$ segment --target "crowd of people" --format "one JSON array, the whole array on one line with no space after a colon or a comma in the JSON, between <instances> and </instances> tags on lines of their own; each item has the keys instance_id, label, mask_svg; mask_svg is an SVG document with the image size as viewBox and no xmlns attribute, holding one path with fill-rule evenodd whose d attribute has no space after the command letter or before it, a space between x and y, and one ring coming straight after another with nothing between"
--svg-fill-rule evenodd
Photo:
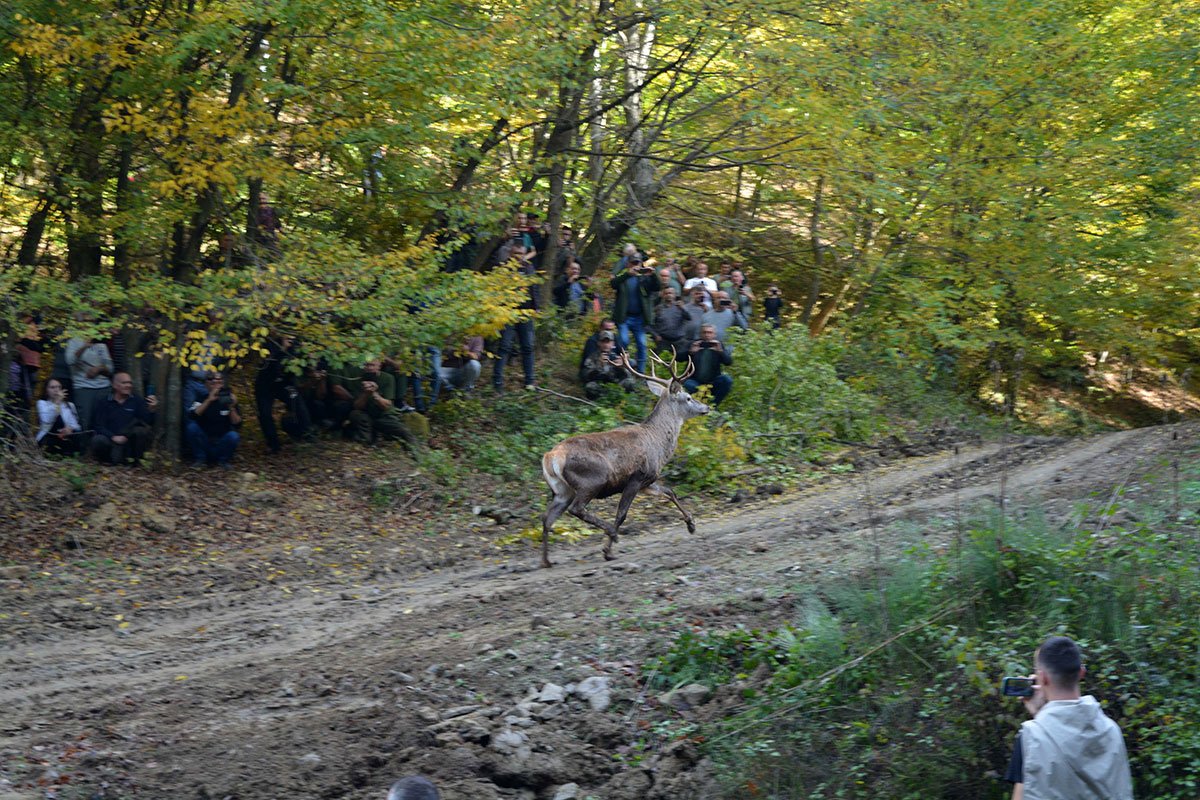
<instances>
[{"instance_id":1,"label":"crowd of people","mask_svg":"<svg viewBox=\"0 0 1200 800\"><path fill-rule=\"evenodd\" d=\"M614 265L602 275L586 276L574 248L574 231L566 224L560 229L554 266L545 264L549 230L534 214L519 214L494 252L492 263L515 263L521 275L551 275L551 296L560 316L580 320L605 317L584 347L577 375L588 398L600 398L608 384L632 392L640 385L635 373L645 373L651 348L663 357L695 364L685 388L710 387L714 404L719 406L733 388L733 330L748 330L754 317L777 328L782 308L781 292L772 284L760 306L741 266L726 260L714 275L699 258L649 257L632 244L625 245ZM311 441L324 431L363 443L397 440L411 444L414 438L404 414L426 411L448 392L474 393L490 354L492 391L505 392L508 363L519 356L522 386L536 389L535 326L541 306L541 289L535 282L520 307L535 313L504 328L490 345L477 336L427 349L420 369L406 368L385 353L352 368L331 369L324 361L310 362L288 333L273 330L253 379L253 404L265 444L273 454L282 451L281 431L295 441ZM152 381L135 387L132 370L119 333L105 340L76 337L55 348L53 337L42 337L36 315L22 317L23 330L12 354L5 407L15 419L24 420L41 449L58 456L89 455L104 464L137 464L152 441L159 401ZM242 408L223 374L219 343L207 338L182 381L182 437L194 466L230 467L241 441ZM53 352L53 368L36 395L43 354ZM221 251L228 249L227 237L221 238Z\"/></svg>"}]
</instances>

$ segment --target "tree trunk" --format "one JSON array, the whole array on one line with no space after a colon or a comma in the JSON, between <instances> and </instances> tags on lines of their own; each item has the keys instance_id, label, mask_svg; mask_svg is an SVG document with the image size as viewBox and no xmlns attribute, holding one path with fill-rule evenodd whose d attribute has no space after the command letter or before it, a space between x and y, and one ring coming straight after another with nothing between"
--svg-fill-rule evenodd
<instances>
[{"instance_id":1,"label":"tree trunk","mask_svg":"<svg viewBox=\"0 0 1200 800\"><path fill-rule=\"evenodd\" d=\"M823 247L820 240L820 231L822 222L824 179L823 175L818 177L813 198L812 212L810 216L809 235L812 254L812 273L809 290L801 317L801 321L807 325L811 322L813 313L819 301L821 285L821 272L823 264Z\"/></svg>"}]
</instances>

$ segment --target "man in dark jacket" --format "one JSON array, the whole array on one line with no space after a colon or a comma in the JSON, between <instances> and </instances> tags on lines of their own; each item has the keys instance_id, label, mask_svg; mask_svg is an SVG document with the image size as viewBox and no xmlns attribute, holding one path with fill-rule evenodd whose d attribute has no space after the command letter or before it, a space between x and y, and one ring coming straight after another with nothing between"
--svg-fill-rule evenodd
<instances>
[{"instance_id":1,"label":"man in dark jacket","mask_svg":"<svg viewBox=\"0 0 1200 800\"><path fill-rule=\"evenodd\" d=\"M288 369L288 362L297 357L294 337L277 331L266 343L268 354L260 364L255 377L254 393L258 418L268 449L274 454L279 453L281 448L273 414L273 407L276 400L284 403L287 412L280 424L293 439L299 440L313 437L308 412L296 384L296 375Z\"/></svg>"},{"instance_id":2,"label":"man in dark jacket","mask_svg":"<svg viewBox=\"0 0 1200 800\"><path fill-rule=\"evenodd\" d=\"M661 300L654 312L655 322L653 332L657 346L663 349L673 348L675 360L686 361L691 339L689 329L693 323L692 319L682 303L678 302L675 290L666 286L660 293Z\"/></svg>"},{"instance_id":3,"label":"man in dark jacket","mask_svg":"<svg viewBox=\"0 0 1200 800\"><path fill-rule=\"evenodd\" d=\"M632 336L637 345L636 371L645 372L647 358L646 332L654 325L654 296L658 293L660 286L658 278L652 267L646 267L638 254L629 257L625 268L618 271L610 282L615 291L613 318L617 324L622 348L629 349Z\"/></svg>"},{"instance_id":4,"label":"man in dark jacket","mask_svg":"<svg viewBox=\"0 0 1200 800\"><path fill-rule=\"evenodd\" d=\"M627 392L635 391L638 387L638 383L624 366L622 360L622 354L617 351L614 332L603 331L598 334L598 349L584 361L583 374L585 393L590 399L598 399L602 394L604 384L620 385Z\"/></svg>"},{"instance_id":5,"label":"man in dark jacket","mask_svg":"<svg viewBox=\"0 0 1200 800\"><path fill-rule=\"evenodd\" d=\"M614 335L614 350L619 355L626 351L615 338L617 329L616 324L612 319L606 318L601 321L598 331L586 340L580 359L578 372L581 382L585 382L584 377L584 366L588 359L598 351L600 338L606 333Z\"/></svg>"},{"instance_id":6,"label":"man in dark jacket","mask_svg":"<svg viewBox=\"0 0 1200 800\"><path fill-rule=\"evenodd\" d=\"M185 431L194 461L193 466L199 468L211 462L227 470L241 438L236 428L242 423L236 399L231 390L225 387L223 376L217 372L209 372L203 380L207 391L203 397L195 399L188 410Z\"/></svg>"},{"instance_id":7,"label":"man in dark jacket","mask_svg":"<svg viewBox=\"0 0 1200 800\"><path fill-rule=\"evenodd\" d=\"M144 400L132 393L133 383L129 373L119 372L112 377L112 392L108 397L100 400L95 404L92 421L94 432L90 445L92 454L99 462L112 464L139 463L153 436L152 426L157 406L157 398L152 395Z\"/></svg>"},{"instance_id":8,"label":"man in dark jacket","mask_svg":"<svg viewBox=\"0 0 1200 800\"><path fill-rule=\"evenodd\" d=\"M494 363L492 380L494 389L498 394L504 391L504 367L510 355L519 344L524 376L524 385L527 390L536 388L534 352L534 322L531 318L506 326L502 331L496 359ZM534 274L533 266L526 256L526 248L518 244L513 250L512 257L518 260L518 273L528 276ZM539 286L532 285L527 288L527 299L518 308L535 312L539 309Z\"/></svg>"},{"instance_id":9,"label":"man in dark jacket","mask_svg":"<svg viewBox=\"0 0 1200 800\"><path fill-rule=\"evenodd\" d=\"M684 382L684 388L690 393L695 393L699 386L707 385L712 387L713 405L718 406L731 390L733 383L732 378L722 372L722 367L732 365L732 356L717 337L716 328L711 324L705 323L700 326L700 339L693 342L689 350L690 357L695 366L695 370L691 377Z\"/></svg>"}]
</instances>

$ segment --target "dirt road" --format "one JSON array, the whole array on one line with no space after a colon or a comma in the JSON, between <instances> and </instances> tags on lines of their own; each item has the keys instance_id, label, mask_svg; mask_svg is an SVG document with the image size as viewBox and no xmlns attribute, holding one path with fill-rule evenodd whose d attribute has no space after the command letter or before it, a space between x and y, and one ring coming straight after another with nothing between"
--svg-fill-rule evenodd
<instances>
[{"instance_id":1,"label":"dirt road","mask_svg":"<svg viewBox=\"0 0 1200 800\"><path fill-rule=\"evenodd\" d=\"M383 798L391 779L414 771L436 776L447 798L662 797L705 796L704 771L643 769L617 759L643 732L646 699L636 678L638 663L685 628L782 621L790 609L779 597L823 576L852 571L873 558L876 544L890 555L917 541L944 546L959 510L998 499L1002 478L1010 507L1059 498L1104 503L1111 487L1154 471L1200 439L1200 427L1188 424L1110 434L1083 440L1025 439L904 460L789 496L696 511L700 531L690 537L679 520L639 499L632 518L644 532L621 540L614 563L600 560L598 538L554 548L555 569L538 571L533 547L498 560L484 552L435 570L383 536L367 547L329 532L319 545L278 542L272 561L258 551L225 551L209 559L103 557L96 553L59 570L13 568L0 594L0 800L16 798ZM338 564L352 547L369 568L338 576ZM606 696L593 702L578 687L588 678Z\"/></svg>"}]
</instances>

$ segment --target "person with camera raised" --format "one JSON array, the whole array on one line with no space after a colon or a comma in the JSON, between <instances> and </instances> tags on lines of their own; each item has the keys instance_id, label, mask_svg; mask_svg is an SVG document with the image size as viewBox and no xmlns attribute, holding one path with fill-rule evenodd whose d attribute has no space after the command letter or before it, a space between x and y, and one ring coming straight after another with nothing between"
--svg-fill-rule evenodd
<instances>
[{"instance_id":1,"label":"person with camera raised","mask_svg":"<svg viewBox=\"0 0 1200 800\"><path fill-rule=\"evenodd\" d=\"M647 333L654 323L654 296L659 292L660 286L658 278L653 268L645 265L640 255L628 256L627 267L618 271L610 282L615 291L615 295L612 318L617 324L622 348L629 349L632 340L637 346L637 372L645 372L647 358Z\"/></svg>"},{"instance_id":2,"label":"person with camera raised","mask_svg":"<svg viewBox=\"0 0 1200 800\"><path fill-rule=\"evenodd\" d=\"M202 399L195 399L188 411L185 431L193 459L193 467L202 468L209 463L227 470L240 442L240 435L236 429L242 421L235 396L225 384L223 376L218 372L209 371L204 379L206 394Z\"/></svg>"},{"instance_id":3,"label":"person with camera raised","mask_svg":"<svg viewBox=\"0 0 1200 800\"><path fill-rule=\"evenodd\" d=\"M1081 696L1079 684L1086 671L1078 645L1068 637L1054 636L1047 639L1035 652L1032 692L1022 700L1032 719L1022 724L1004 780L1014 784L1012 800L1132 800L1132 784L1126 749L1120 727L1107 717L1093 696Z\"/></svg>"},{"instance_id":4,"label":"person with camera raised","mask_svg":"<svg viewBox=\"0 0 1200 800\"><path fill-rule=\"evenodd\" d=\"M719 405L732 389L733 381L730 375L722 373L722 367L732 366L732 357L729 351L719 339L715 326L710 323L702 323L700 327L700 338L692 343L688 352L689 358L695 366L695 371L684 383L684 388L690 393L694 393L701 385L709 385L712 389L714 407Z\"/></svg>"},{"instance_id":5,"label":"person with camera raised","mask_svg":"<svg viewBox=\"0 0 1200 800\"><path fill-rule=\"evenodd\" d=\"M360 377L347 381L347 389L355 396L349 418L349 429L354 440L363 443L372 444L380 440L399 440L411 445L413 437L405 426L395 402L395 378L383 369L381 359L371 359L364 363Z\"/></svg>"},{"instance_id":6,"label":"person with camera raised","mask_svg":"<svg viewBox=\"0 0 1200 800\"><path fill-rule=\"evenodd\" d=\"M601 331L598 336L598 349L584 361L582 373L585 393L593 401L601 396L605 384L619 385L627 392L635 391L639 385L623 364L623 353L616 348L615 333L609 331Z\"/></svg>"},{"instance_id":7,"label":"person with camera raised","mask_svg":"<svg viewBox=\"0 0 1200 800\"><path fill-rule=\"evenodd\" d=\"M727 343L729 328L737 327L747 331L749 327L745 315L738 309L725 291L718 291L714 297L714 308L703 315L701 324L710 324L717 330L717 338L723 343Z\"/></svg>"}]
</instances>

